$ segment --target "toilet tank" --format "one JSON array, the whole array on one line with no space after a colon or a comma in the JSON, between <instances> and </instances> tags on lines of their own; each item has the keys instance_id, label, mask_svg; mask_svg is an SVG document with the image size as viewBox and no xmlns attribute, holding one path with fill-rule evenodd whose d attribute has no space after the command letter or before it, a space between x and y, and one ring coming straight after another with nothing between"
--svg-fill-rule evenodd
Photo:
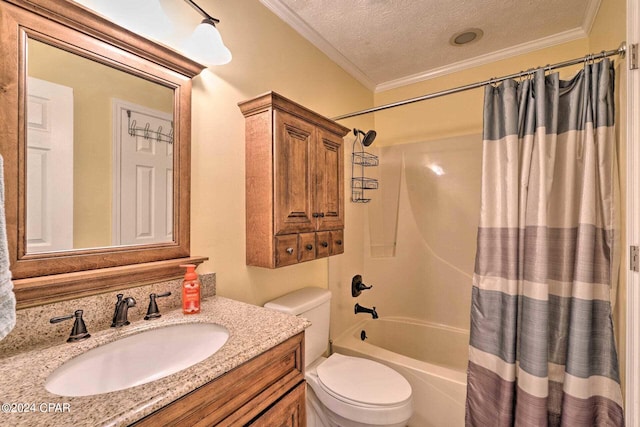
<instances>
[{"instance_id":1,"label":"toilet tank","mask_svg":"<svg viewBox=\"0 0 640 427\"><path fill-rule=\"evenodd\" d=\"M266 303L263 307L273 309L293 315L300 316L310 321L312 325L305 330L305 366L310 364L325 353L327 346L329 337L330 305L331 292L325 289L314 287L308 287L290 293Z\"/></svg>"}]
</instances>

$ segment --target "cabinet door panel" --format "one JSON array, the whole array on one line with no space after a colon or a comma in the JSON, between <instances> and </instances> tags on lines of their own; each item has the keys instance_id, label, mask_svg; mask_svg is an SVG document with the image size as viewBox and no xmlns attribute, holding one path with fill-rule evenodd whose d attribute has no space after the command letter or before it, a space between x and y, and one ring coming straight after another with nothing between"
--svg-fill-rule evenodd
<instances>
[{"instance_id":1,"label":"cabinet door panel","mask_svg":"<svg viewBox=\"0 0 640 427\"><path fill-rule=\"evenodd\" d=\"M343 176L344 161L343 140L339 136L323 130L319 130L319 142L316 147L316 187L315 212L322 213L318 219L317 230L324 230L339 229L344 227L344 199Z\"/></svg>"},{"instance_id":2,"label":"cabinet door panel","mask_svg":"<svg viewBox=\"0 0 640 427\"><path fill-rule=\"evenodd\" d=\"M284 234L314 230L315 220L312 215L313 201L313 189L315 178L313 174L313 150L315 142L315 130L313 126L287 113L275 111L275 127L276 131L274 157L275 180L274 197L274 234Z\"/></svg>"}]
</instances>

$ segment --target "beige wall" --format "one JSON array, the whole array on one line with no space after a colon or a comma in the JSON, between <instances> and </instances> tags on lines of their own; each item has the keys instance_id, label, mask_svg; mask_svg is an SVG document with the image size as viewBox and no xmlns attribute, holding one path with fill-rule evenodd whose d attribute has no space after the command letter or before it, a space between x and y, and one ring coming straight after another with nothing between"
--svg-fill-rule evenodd
<instances>
[{"instance_id":1,"label":"beige wall","mask_svg":"<svg viewBox=\"0 0 640 427\"><path fill-rule=\"evenodd\" d=\"M29 40L28 74L33 77L73 88L74 108L74 248L91 248L111 245L112 237L111 222L112 206L112 161L113 157L112 138L112 99L116 98L170 113L173 109L173 94L172 90L124 72L33 40Z\"/></svg>"},{"instance_id":2,"label":"beige wall","mask_svg":"<svg viewBox=\"0 0 640 427\"><path fill-rule=\"evenodd\" d=\"M191 254L207 256L211 259L199 268L199 272L217 272L217 294L258 305L287 292L306 286L327 287L328 277L327 258L274 270L245 266L245 198L244 119L236 103L272 90L328 117L373 105L373 94L344 71L256 0L234 2L211 0L202 2L202 7L215 13L221 22L218 26L234 58L229 64L207 70L194 79L192 134L192 199ZM351 231L355 228L349 225L345 239L347 252L353 250ZM351 211L346 210L348 221L352 221Z\"/></svg>"}]
</instances>

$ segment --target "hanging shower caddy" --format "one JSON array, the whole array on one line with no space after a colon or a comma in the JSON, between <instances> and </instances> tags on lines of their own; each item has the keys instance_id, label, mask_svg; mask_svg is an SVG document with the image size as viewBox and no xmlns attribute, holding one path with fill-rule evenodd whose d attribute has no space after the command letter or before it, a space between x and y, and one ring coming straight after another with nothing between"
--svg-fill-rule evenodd
<instances>
[{"instance_id":1,"label":"hanging shower caddy","mask_svg":"<svg viewBox=\"0 0 640 427\"><path fill-rule=\"evenodd\" d=\"M365 176L365 168L370 167L378 166L379 162L376 155L366 152L365 148L372 144L376 136L376 132L371 130L366 133L358 129L354 129L353 132L356 137L353 144L352 153L352 162L351 185L352 194L351 198L352 202L359 203L367 203L372 199L367 197L365 191L370 190L374 190L378 188L378 179L370 178ZM361 135L365 136L361 139Z\"/></svg>"}]
</instances>

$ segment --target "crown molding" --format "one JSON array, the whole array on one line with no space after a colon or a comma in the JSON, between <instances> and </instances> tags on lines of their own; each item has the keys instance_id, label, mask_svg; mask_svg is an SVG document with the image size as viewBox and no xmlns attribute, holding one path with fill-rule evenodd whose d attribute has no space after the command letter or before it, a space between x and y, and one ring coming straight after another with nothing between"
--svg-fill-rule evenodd
<instances>
[{"instance_id":1,"label":"crown molding","mask_svg":"<svg viewBox=\"0 0 640 427\"><path fill-rule=\"evenodd\" d=\"M372 91L376 89L376 84L354 64L318 33L314 30L302 19L279 0L259 0L262 4L329 57L333 61L363 85Z\"/></svg>"},{"instance_id":2,"label":"crown molding","mask_svg":"<svg viewBox=\"0 0 640 427\"><path fill-rule=\"evenodd\" d=\"M582 26L583 29L586 34L589 34L595 21L601 2L601 0L590 0L587 5Z\"/></svg>"},{"instance_id":3,"label":"crown molding","mask_svg":"<svg viewBox=\"0 0 640 427\"><path fill-rule=\"evenodd\" d=\"M516 56L583 38L587 36L582 27L580 27L530 42L525 43L512 47L503 49L486 54L433 69L420 73L378 84L375 89L376 93L393 89L449 74Z\"/></svg>"}]
</instances>

